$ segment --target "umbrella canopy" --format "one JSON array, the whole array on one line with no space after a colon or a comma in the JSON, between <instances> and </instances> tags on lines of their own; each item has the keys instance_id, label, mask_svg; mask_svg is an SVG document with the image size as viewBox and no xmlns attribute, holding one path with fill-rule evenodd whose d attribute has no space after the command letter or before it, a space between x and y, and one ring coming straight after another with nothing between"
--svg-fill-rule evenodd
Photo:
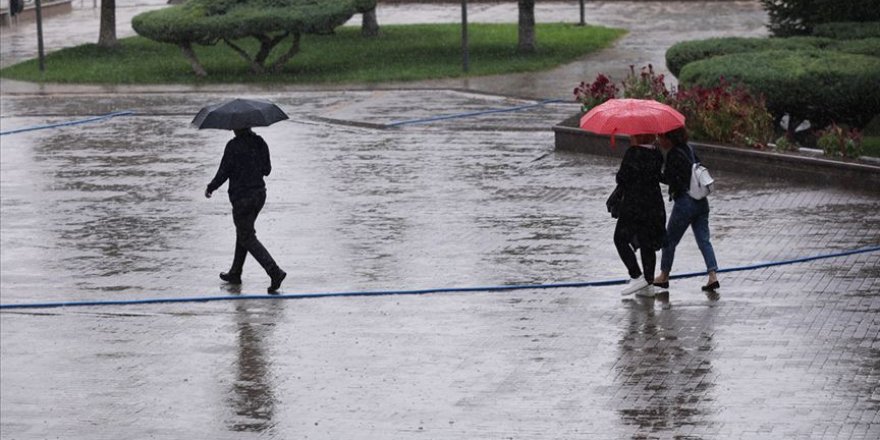
<instances>
[{"instance_id":1,"label":"umbrella canopy","mask_svg":"<svg viewBox=\"0 0 880 440\"><path fill-rule=\"evenodd\" d=\"M199 129L211 128L232 130L253 127L268 126L276 122L289 118L279 107L270 101L253 99L235 99L227 102L207 106L201 109L193 120L192 125Z\"/></svg>"},{"instance_id":2,"label":"umbrella canopy","mask_svg":"<svg viewBox=\"0 0 880 440\"><path fill-rule=\"evenodd\" d=\"M612 99L595 107L580 118L580 128L599 134L613 135L618 134L634 135L641 134L657 134L667 132L685 125L685 116L670 106L652 100L630 99Z\"/></svg>"}]
</instances>

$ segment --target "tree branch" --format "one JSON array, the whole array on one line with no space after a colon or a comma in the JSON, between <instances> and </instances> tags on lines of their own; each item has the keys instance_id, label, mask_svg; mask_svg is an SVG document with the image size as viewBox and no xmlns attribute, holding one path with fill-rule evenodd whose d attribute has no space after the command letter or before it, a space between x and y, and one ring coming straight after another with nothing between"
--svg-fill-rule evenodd
<instances>
[{"instance_id":1,"label":"tree branch","mask_svg":"<svg viewBox=\"0 0 880 440\"><path fill-rule=\"evenodd\" d=\"M265 72L263 66L254 61L248 54L245 50L231 42L231 41L225 38L222 40L231 48L235 51L250 64L252 71L257 74L261 74Z\"/></svg>"},{"instance_id":2,"label":"tree branch","mask_svg":"<svg viewBox=\"0 0 880 440\"><path fill-rule=\"evenodd\" d=\"M261 47L258 53L255 57L255 61L263 67L273 48L286 38L291 33L288 31L274 38L271 38L266 35L252 35L261 43Z\"/></svg>"},{"instance_id":3,"label":"tree branch","mask_svg":"<svg viewBox=\"0 0 880 440\"><path fill-rule=\"evenodd\" d=\"M291 46L289 50L275 61L270 68L274 72L280 72L288 61L300 51L300 43L301 37L300 33L293 33L293 41Z\"/></svg>"},{"instance_id":4,"label":"tree branch","mask_svg":"<svg viewBox=\"0 0 880 440\"><path fill-rule=\"evenodd\" d=\"M180 47L184 56L189 62L195 74L200 77L204 77L208 75L206 71L199 61L189 42L184 42L179 44Z\"/></svg>"}]
</instances>

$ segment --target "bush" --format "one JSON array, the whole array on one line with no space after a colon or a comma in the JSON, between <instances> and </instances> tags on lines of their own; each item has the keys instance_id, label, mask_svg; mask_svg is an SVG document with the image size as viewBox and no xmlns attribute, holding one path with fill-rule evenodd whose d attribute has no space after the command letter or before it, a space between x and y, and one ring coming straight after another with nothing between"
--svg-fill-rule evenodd
<instances>
[{"instance_id":1,"label":"bush","mask_svg":"<svg viewBox=\"0 0 880 440\"><path fill-rule=\"evenodd\" d=\"M753 94L743 87L722 81L712 87L697 86L680 89L675 95L671 104L686 116L688 128L695 139L713 141L757 148L764 148L773 135L773 120L762 97Z\"/></svg>"},{"instance_id":2,"label":"bush","mask_svg":"<svg viewBox=\"0 0 880 440\"><path fill-rule=\"evenodd\" d=\"M856 130L848 130L841 127L836 124L833 124L821 132L817 144L823 151L826 156L833 157L857 158L861 156L862 152L861 142L862 138L861 134Z\"/></svg>"},{"instance_id":3,"label":"bush","mask_svg":"<svg viewBox=\"0 0 880 440\"><path fill-rule=\"evenodd\" d=\"M654 100L663 103L668 103L670 99L671 95L665 84L665 80L664 75L658 75L653 71L653 67L650 63L647 67L641 67L641 71L638 75L635 73L634 66L630 64L630 72L622 83L623 89L623 94L625 98Z\"/></svg>"},{"instance_id":4,"label":"bush","mask_svg":"<svg viewBox=\"0 0 880 440\"><path fill-rule=\"evenodd\" d=\"M689 63L717 56L739 53L774 50L800 50L821 49L839 42L828 38L812 37L762 38L726 37L680 42L670 47L666 53L666 64L671 73L678 77L682 68Z\"/></svg>"},{"instance_id":5,"label":"bush","mask_svg":"<svg viewBox=\"0 0 880 440\"><path fill-rule=\"evenodd\" d=\"M880 21L875 21L871 22L837 22L818 24L813 29L813 35L818 36L844 40L853 39L880 38Z\"/></svg>"},{"instance_id":6,"label":"bush","mask_svg":"<svg viewBox=\"0 0 880 440\"><path fill-rule=\"evenodd\" d=\"M823 127L834 121L860 128L865 126L880 110L880 58L862 55L817 50L813 51L769 51L726 55L690 63L683 68L680 75L680 83L685 86L695 86L712 87L721 84L725 78L741 83L754 93L763 95L766 99L768 109L778 121L787 113L792 119L791 127L796 127L802 120L809 120L813 126Z\"/></svg>"},{"instance_id":7,"label":"bush","mask_svg":"<svg viewBox=\"0 0 880 440\"><path fill-rule=\"evenodd\" d=\"M804 35L811 34L816 26L824 23L839 22L863 22L880 21L880 9L876 1L854 0L761 0L762 5L768 13L770 21L769 28L772 34L778 36Z\"/></svg>"},{"instance_id":8,"label":"bush","mask_svg":"<svg viewBox=\"0 0 880 440\"><path fill-rule=\"evenodd\" d=\"M574 94L577 101L581 103L581 111L586 112L598 105L616 97L619 90L615 84L611 80L611 79L603 74L599 74L594 82L590 83L581 82L574 90Z\"/></svg>"},{"instance_id":9,"label":"bush","mask_svg":"<svg viewBox=\"0 0 880 440\"><path fill-rule=\"evenodd\" d=\"M880 38L864 38L866 39L842 40L836 41L826 47L829 50L833 50L846 53L867 55L876 57L880 57Z\"/></svg>"},{"instance_id":10,"label":"bush","mask_svg":"<svg viewBox=\"0 0 880 440\"><path fill-rule=\"evenodd\" d=\"M663 102L675 108L685 115L687 127L694 139L744 146L762 148L767 144L773 134L772 117L767 111L763 99L752 94L744 88L725 83L712 87L706 88L698 86L671 91L666 87L663 76L655 73L651 65L647 65L636 75L634 66L630 66L630 74L622 83L624 98L651 99ZM618 96L620 89L605 75L600 74L593 83L581 83L574 91L577 98L582 104L582 111L586 111L608 100Z\"/></svg>"}]
</instances>

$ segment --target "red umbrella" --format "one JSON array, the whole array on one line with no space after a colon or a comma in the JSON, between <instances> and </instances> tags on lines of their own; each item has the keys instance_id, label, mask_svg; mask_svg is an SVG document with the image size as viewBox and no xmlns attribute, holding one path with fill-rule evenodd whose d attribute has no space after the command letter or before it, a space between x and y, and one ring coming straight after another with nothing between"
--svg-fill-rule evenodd
<instances>
[{"instance_id":1,"label":"red umbrella","mask_svg":"<svg viewBox=\"0 0 880 440\"><path fill-rule=\"evenodd\" d=\"M685 125L685 117L672 107L652 100L630 99L612 99L595 107L580 118L580 128L599 134L607 134L612 136L612 141L615 134L635 135L640 134L657 134L667 132Z\"/></svg>"}]
</instances>

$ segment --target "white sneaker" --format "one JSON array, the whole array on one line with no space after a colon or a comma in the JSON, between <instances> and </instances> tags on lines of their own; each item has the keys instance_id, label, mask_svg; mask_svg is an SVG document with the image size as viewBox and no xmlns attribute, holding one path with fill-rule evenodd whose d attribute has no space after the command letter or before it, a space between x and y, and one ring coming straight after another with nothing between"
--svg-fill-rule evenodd
<instances>
[{"instance_id":1,"label":"white sneaker","mask_svg":"<svg viewBox=\"0 0 880 440\"><path fill-rule=\"evenodd\" d=\"M647 285L647 286L635 292L635 295L639 297L650 298L654 298L656 294L656 291L654 286L650 284Z\"/></svg>"},{"instance_id":2,"label":"white sneaker","mask_svg":"<svg viewBox=\"0 0 880 440\"><path fill-rule=\"evenodd\" d=\"M620 292L622 296L630 295L650 285L643 276L635 279L631 279L627 284L625 288Z\"/></svg>"}]
</instances>

